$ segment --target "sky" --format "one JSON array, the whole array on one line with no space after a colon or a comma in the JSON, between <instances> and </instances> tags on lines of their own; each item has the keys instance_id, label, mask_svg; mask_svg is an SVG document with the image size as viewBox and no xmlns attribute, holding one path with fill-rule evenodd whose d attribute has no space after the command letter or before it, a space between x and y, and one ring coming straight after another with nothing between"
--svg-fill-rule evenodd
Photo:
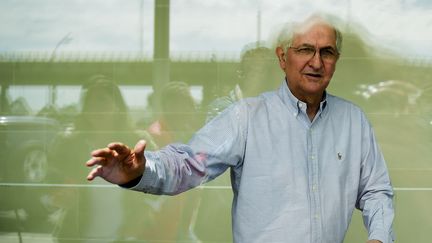
<instances>
[{"instance_id":1,"label":"sky","mask_svg":"<svg viewBox=\"0 0 432 243\"><path fill-rule=\"evenodd\" d=\"M427 0L353 0L347 1L328 0L171 0L170 13L170 48L172 54L197 52L210 53L239 53L246 44L259 40L268 40L284 22L298 20L317 11L333 14L343 20L347 26L360 26L368 35L368 40L407 56L432 57L432 17L432 2ZM1 0L0 5L0 52L18 51L69 52L138 52L142 51L151 57L153 48L154 0L37 0Z\"/></svg>"}]
</instances>

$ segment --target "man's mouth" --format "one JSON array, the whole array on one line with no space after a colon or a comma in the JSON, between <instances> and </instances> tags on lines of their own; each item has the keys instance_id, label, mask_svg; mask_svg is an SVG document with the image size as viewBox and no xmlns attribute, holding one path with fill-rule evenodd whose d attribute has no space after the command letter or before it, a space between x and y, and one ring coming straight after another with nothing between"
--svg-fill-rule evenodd
<instances>
[{"instance_id":1,"label":"man's mouth","mask_svg":"<svg viewBox=\"0 0 432 243\"><path fill-rule=\"evenodd\" d=\"M309 76L315 78L321 78L324 76L322 74L316 73L305 73L306 76Z\"/></svg>"}]
</instances>

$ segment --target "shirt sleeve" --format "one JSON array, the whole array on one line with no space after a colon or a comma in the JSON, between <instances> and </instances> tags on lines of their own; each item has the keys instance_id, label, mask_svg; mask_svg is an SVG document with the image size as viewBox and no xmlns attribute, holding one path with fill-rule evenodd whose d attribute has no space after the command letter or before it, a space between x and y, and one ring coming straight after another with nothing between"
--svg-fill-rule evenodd
<instances>
[{"instance_id":1,"label":"shirt sleeve","mask_svg":"<svg viewBox=\"0 0 432 243\"><path fill-rule=\"evenodd\" d=\"M154 194L174 195L198 186L219 176L228 168L237 166L243 159L246 138L247 107L242 101L232 105L197 132L188 144L171 144L158 151L152 152L145 152L146 162L144 173L139 182L134 186L128 189Z\"/></svg>"},{"instance_id":2,"label":"shirt sleeve","mask_svg":"<svg viewBox=\"0 0 432 243\"><path fill-rule=\"evenodd\" d=\"M392 226L394 216L393 201L393 191L385 162L382 154L379 148L373 131L367 119L364 117L363 121L362 156L362 163L359 192L356 205L357 208L362 211L364 224L368 231L368 239L371 240L373 239L382 241L384 243L389 243L394 242L394 236Z\"/></svg>"}]
</instances>

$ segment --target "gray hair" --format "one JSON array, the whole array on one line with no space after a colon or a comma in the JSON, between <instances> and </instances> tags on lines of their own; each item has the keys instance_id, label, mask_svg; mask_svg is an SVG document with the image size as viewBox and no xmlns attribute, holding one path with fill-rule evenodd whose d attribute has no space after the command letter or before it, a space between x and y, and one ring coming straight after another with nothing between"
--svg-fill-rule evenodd
<instances>
[{"instance_id":1,"label":"gray hair","mask_svg":"<svg viewBox=\"0 0 432 243\"><path fill-rule=\"evenodd\" d=\"M340 30L336 26L333 20L329 17L324 16L320 15L313 15L302 22L294 22L285 24L277 37L276 44L277 47L281 47L285 50L291 46L294 35L303 27L308 24L315 23L322 23L328 25L334 29L336 38L336 48L339 54L342 50L342 34Z\"/></svg>"}]
</instances>

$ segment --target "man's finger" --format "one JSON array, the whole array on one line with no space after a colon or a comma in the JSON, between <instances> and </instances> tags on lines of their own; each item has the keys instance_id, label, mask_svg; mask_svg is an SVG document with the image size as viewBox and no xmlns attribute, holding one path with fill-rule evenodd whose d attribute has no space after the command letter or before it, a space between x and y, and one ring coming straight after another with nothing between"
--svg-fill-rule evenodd
<instances>
[{"instance_id":1,"label":"man's finger","mask_svg":"<svg viewBox=\"0 0 432 243\"><path fill-rule=\"evenodd\" d=\"M145 162L144 152L146 145L146 141L144 140L139 140L135 146L134 149L134 155L139 165L140 164Z\"/></svg>"},{"instance_id":2,"label":"man's finger","mask_svg":"<svg viewBox=\"0 0 432 243\"><path fill-rule=\"evenodd\" d=\"M103 166L107 164L108 162L106 158L104 157L94 157L92 158L86 162L86 165L89 167L91 167L95 165L101 165Z\"/></svg>"},{"instance_id":3,"label":"man's finger","mask_svg":"<svg viewBox=\"0 0 432 243\"><path fill-rule=\"evenodd\" d=\"M108 148L112 150L114 150L119 154L126 155L124 154L129 154L130 152L130 150L128 146L123 144L124 143L120 143L117 142L113 143L108 144Z\"/></svg>"},{"instance_id":4,"label":"man's finger","mask_svg":"<svg viewBox=\"0 0 432 243\"><path fill-rule=\"evenodd\" d=\"M95 168L91 170L92 171L88 174L87 179L87 180L91 181L97 177L97 176L101 176L102 174L102 170L103 170L102 166L99 166Z\"/></svg>"},{"instance_id":5,"label":"man's finger","mask_svg":"<svg viewBox=\"0 0 432 243\"><path fill-rule=\"evenodd\" d=\"M91 156L94 157L102 157L109 158L113 156L113 151L111 149L107 148L102 148L104 149L98 149L91 152Z\"/></svg>"},{"instance_id":6,"label":"man's finger","mask_svg":"<svg viewBox=\"0 0 432 243\"><path fill-rule=\"evenodd\" d=\"M138 155L143 153L145 149L146 145L146 141L144 140L139 140L135 146L134 151L135 155Z\"/></svg>"}]
</instances>

